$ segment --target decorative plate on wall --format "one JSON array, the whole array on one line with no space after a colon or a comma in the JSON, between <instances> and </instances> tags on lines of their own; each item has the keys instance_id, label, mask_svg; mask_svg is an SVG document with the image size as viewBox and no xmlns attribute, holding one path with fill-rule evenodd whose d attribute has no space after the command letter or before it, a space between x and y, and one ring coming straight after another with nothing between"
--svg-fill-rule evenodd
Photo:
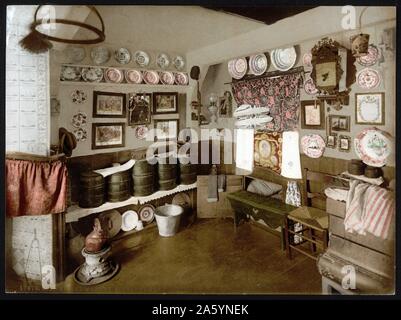
<instances>
[{"instance_id":1,"label":"decorative plate on wall","mask_svg":"<svg viewBox=\"0 0 401 320\"><path fill-rule=\"evenodd\" d=\"M134 54L134 59L136 63L140 66L144 67L148 65L150 61L149 55L146 52L142 51L136 51Z\"/></svg>"},{"instance_id":2,"label":"decorative plate on wall","mask_svg":"<svg viewBox=\"0 0 401 320\"><path fill-rule=\"evenodd\" d=\"M322 156L324 152L325 148L325 142L323 138L319 135L315 134L308 134L310 135L306 135L301 138L301 143L302 149L305 154L306 155L311 158L318 158Z\"/></svg>"},{"instance_id":3,"label":"decorative plate on wall","mask_svg":"<svg viewBox=\"0 0 401 320\"><path fill-rule=\"evenodd\" d=\"M140 84L143 80L142 72L138 70L131 69L125 71L125 78L128 83L136 84Z\"/></svg>"},{"instance_id":4,"label":"decorative plate on wall","mask_svg":"<svg viewBox=\"0 0 401 320\"><path fill-rule=\"evenodd\" d=\"M76 139L78 142L83 141L85 141L87 138L87 133L86 129L82 128L78 128L74 130L73 133L74 134Z\"/></svg>"},{"instance_id":5,"label":"decorative plate on wall","mask_svg":"<svg viewBox=\"0 0 401 320\"><path fill-rule=\"evenodd\" d=\"M175 81L175 78L173 73L168 71L165 71L160 73L160 79L163 84L168 85L173 85Z\"/></svg>"},{"instance_id":6,"label":"decorative plate on wall","mask_svg":"<svg viewBox=\"0 0 401 320\"><path fill-rule=\"evenodd\" d=\"M156 61L157 64L160 68L165 69L170 65L170 59L167 54L163 53L162 53L158 55Z\"/></svg>"},{"instance_id":7,"label":"decorative plate on wall","mask_svg":"<svg viewBox=\"0 0 401 320\"><path fill-rule=\"evenodd\" d=\"M319 91L316 87L314 83L312 78L307 79L304 84L304 89L306 93L310 95L314 95L318 93Z\"/></svg>"},{"instance_id":8,"label":"decorative plate on wall","mask_svg":"<svg viewBox=\"0 0 401 320\"><path fill-rule=\"evenodd\" d=\"M178 205L184 208L184 210L190 208L191 206L191 200L189 195L185 192L180 192L175 195L172 200L172 204Z\"/></svg>"},{"instance_id":9,"label":"decorative plate on wall","mask_svg":"<svg viewBox=\"0 0 401 320\"><path fill-rule=\"evenodd\" d=\"M368 53L367 54L363 56L359 56L357 59L357 62L361 65L367 67L374 65L378 61L380 60L381 56L380 50L374 45L372 44L370 44L368 49Z\"/></svg>"},{"instance_id":10,"label":"decorative plate on wall","mask_svg":"<svg viewBox=\"0 0 401 320\"><path fill-rule=\"evenodd\" d=\"M175 67L177 70L181 70L183 69L185 65L185 61L183 57L181 56L176 56L173 61L173 63Z\"/></svg>"},{"instance_id":11,"label":"decorative plate on wall","mask_svg":"<svg viewBox=\"0 0 401 320\"><path fill-rule=\"evenodd\" d=\"M146 138L147 132L148 134L149 128L145 125L140 125L135 128L135 134L136 138L141 140Z\"/></svg>"},{"instance_id":12,"label":"decorative plate on wall","mask_svg":"<svg viewBox=\"0 0 401 320\"><path fill-rule=\"evenodd\" d=\"M107 232L108 239L109 238L111 238L117 235L121 228L122 224L122 217L119 211L115 210L111 210L100 214L98 217L101 222L102 228L103 230Z\"/></svg>"},{"instance_id":13,"label":"decorative plate on wall","mask_svg":"<svg viewBox=\"0 0 401 320\"><path fill-rule=\"evenodd\" d=\"M140 220L148 224L152 222L154 219L155 208L153 205L147 204L143 206L142 206L139 211L139 216Z\"/></svg>"},{"instance_id":14,"label":"decorative plate on wall","mask_svg":"<svg viewBox=\"0 0 401 320\"><path fill-rule=\"evenodd\" d=\"M366 89L372 89L378 87L381 81L380 73L376 70L371 68L366 68L358 72L357 77L357 82L360 87Z\"/></svg>"},{"instance_id":15,"label":"decorative plate on wall","mask_svg":"<svg viewBox=\"0 0 401 320\"><path fill-rule=\"evenodd\" d=\"M109 49L105 47L100 46L92 48L90 55L93 62L98 65L103 64L110 60L111 54Z\"/></svg>"},{"instance_id":16,"label":"decorative plate on wall","mask_svg":"<svg viewBox=\"0 0 401 320\"><path fill-rule=\"evenodd\" d=\"M126 48L121 48L116 50L115 49L114 56L115 59L118 63L123 64L128 64L131 60L131 55L130 51Z\"/></svg>"},{"instance_id":17,"label":"decorative plate on wall","mask_svg":"<svg viewBox=\"0 0 401 320\"><path fill-rule=\"evenodd\" d=\"M259 54L256 54L251 56L249 60L249 68L252 74L253 73L255 75L261 75L267 70L268 66L268 61L266 55L263 53Z\"/></svg>"},{"instance_id":18,"label":"decorative plate on wall","mask_svg":"<svg viewBox=\"0 0 401 320\"><path fill-rule=\"evenodd\" d=\"M130 231L136 228L139 220L137 212L132 210L127 210L129 211L124 212L122 216L122 220L121 229L123 231Z\"/></svg>"},{"instance_id":19,"label":"decorative plate on wall","mask_svg":"<svg viewBox=\"0 0 401 320\"><path fill-rule=\"evenodd\" d=\"M367 165L377 167L381 167L385 165L387 161L388 156L391 154L393 145L393 139L390 134L384 131L380 130L376 128L367 128L359 133L354 140L355 151L359 158Z\"/></svg>"},{"instance_id":20,"label":"decorative plate on wall","mask_svg":"<svg viewBox=\"0 0 401 320\"><path fill-rule=\"evenodd\" d=\"M81 73L84 80L84 81L91 82L101 82L103 78L103 70L104 69L95 67L93 68L89 67L87 68L83 68Z\"/></svg>"},{"instance_id":21,"label":"decorative plate on wall","mask_svg":"<svg viewBox=\"0 0 401 320\"><path fill-rule=\"evenodd\" d=\"M69 66L63 66L61 71L60 80L65 81L79 81L81 78L81 68L77 67Z\"/></svg>"},{"instance_id":22,"label":"decorative plate on wall","mask_svg":"<svg viewBox=\"0 0 401 320\"><path fill-rule=\"evenodd\" d=\"M188 75L182 72L178 72L176 73L175 74L175 83L178 85L187 85L189 81Z\"/></svg>"},{"instance_id":23,"label":"decorative plate on wall","mask_svg":"<svg viewBox=\"0 0 401 320\"><path fill-rule=\"evenodd\" d=\"M159 83L159 76L157 72L155 71L145 71L144 74L144 81L148 84L154 85Z\"/></svg>"},{"instance_id":24,"label":"decorative plate on wall","mask_svg":"<svg viewBox=\"0 0 401 320\"><path fill-rule=\"evenodd\" d=\"M247 62L245 58L237 58L239 59L234 59L229 61L228 64L228 71L232 78L236 79L240 79L245 76L246 72L247 72L248 66Z\"/></svg>"},{"instance_id":25,"label":"decorative plate on wall","mask_svg":"<svg viewBox=\"0 0 401 320\"><path fill-rule=\"evenodd\" d=\"M78 63L85 59L86 55L86 53L85 48L76 46L71 46L66 49L66 55L68 60L73 63Z\"/></svg>"},{"instance_id":26,"label":"decorative plate on wall","mask_svg":"<svg viewBox=\"0 0 401 320\"><path fill-rule=\"evenodd\" d=\"M297 56L296 52L295 47L289 47L287 48L279 49L275 49L270 53L272 63L275 68L280 71L287 71L292 68L295 64Z\"/></svg>"},{"instance_id":27,"label":"decorative plate on wall","mask_svg":"<svg viewBox=\"0 0 401 320\"><path fill-rule=\"evenodd\" d=\"M76 104L82 104L87 101L87 94L82 90L77 89L73 91L72 91L71 95L72 99L72 102Z\"/></svg>"},{"instance_id":28,"label":"decorative plate on wall","mask_svg":"<svg viewBox=\"0 0 401 320\"><path fill-rule=\"evenodd\" d=\"M120 83L122 82L124 78L123 73L122 71L116 68L107 68L104 74L105 80L105 81L111 83Z\"/></svg>"}]
</instances>

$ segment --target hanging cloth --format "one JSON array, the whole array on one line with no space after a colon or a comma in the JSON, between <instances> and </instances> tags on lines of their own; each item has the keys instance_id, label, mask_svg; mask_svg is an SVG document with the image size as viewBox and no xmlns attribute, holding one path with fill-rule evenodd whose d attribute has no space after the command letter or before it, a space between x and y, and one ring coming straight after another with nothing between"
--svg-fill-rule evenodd
<instances>
[{"instance_id":1,"label":"hanging cloth","mask_svg":"<svg viewBox=\"0 0 401 320\"><path fill-rule=\"evenodd\" d=\"M6 215L9 217L14 217L26 215L38 215L60 213L66 211L67 187L67 169L66 165L63 161L57 160L52 162L46 161L16 160L6 159Z\"/></svg>"}]
</instances>

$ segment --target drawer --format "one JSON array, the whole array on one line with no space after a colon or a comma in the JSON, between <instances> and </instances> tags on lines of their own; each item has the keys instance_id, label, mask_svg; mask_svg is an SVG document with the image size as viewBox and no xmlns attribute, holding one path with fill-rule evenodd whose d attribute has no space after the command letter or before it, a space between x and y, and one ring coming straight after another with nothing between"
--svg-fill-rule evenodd
<instances>
[{"instance_id":1,"label":"drawer","mask_svg":"<svg viewBox=\"0 0 401 320\"><path fill-rule=\"evenodd\" d=\"M345 217L346 209L346 203L344 202L339 201L331 199L332 198L327 198L326 201L326 210L328 214L334 215L338 217L343 218Z\"/></svg>"},{"instance_id":2,"label":"drawer","mask_svg":"<svg viewBox=\"0 0 401 320\"><path fill-rule=\"evenodd\" d=\"M350 233L345 230L344 221L343 219L333 215L329 216L329 231L333 234L361 245L391 256L395 255L394 254L394 228L390 230L388 239L379 238L367 232L366 235L360 235L356 233Z\"/></svg>"},{"instance_id":3,"label":"drawer","mask_svg":"<svg viewBox=\"0 0 401 320\"><path fill-rule=\"evenodd\" d=\"M384 254L342 238L335 235L331 235L329 242L329 248L331 252L343 259L349 261L354 264L358 265L368 270L376 273L383 276L387 277L392 278L394 274L394 258Z\"/></svg>"}]
</instances>

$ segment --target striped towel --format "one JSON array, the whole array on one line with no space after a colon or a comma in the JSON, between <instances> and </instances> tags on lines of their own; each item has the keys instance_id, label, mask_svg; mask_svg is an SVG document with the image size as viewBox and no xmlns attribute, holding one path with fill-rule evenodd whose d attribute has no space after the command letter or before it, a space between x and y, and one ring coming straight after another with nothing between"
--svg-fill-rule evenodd
<instances>
[{"instance_id":1,"label":"striped towel","mask_svg":"<svg viewBox=\"0 0 401 320\"><path fill-rule=\"evenodd\" d=\"M388 233L392 219L395 213L395 202L393 193L381 187L361 182L353 179L350 183L350 190L348 194L344 223L346 231L351 232L356 232L362 235L366 235L366 231L376 236L385 239L388 237Z\"/></svg>"}]
</instances>

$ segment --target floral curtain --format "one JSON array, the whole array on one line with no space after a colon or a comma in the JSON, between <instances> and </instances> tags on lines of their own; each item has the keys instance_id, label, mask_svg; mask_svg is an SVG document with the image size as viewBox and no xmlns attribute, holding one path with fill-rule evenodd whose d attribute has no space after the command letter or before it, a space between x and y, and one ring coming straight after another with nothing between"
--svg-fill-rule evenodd
<instances>
[{"instance_id":1,"label":"floral curtain","mask_svg":"<svg viewBox=\"0 0 401 320\"><path fill-rule=\"evenodd\" d=\"M6 212L7 216L12 217L27 215L39 215L46 214L61 213L66 210L67 186L67 167L62 161L46 162L41 162L22 160L16 160L6 159Z\"/></svg>"},{"instance_id":2,"label":"floral curtain","mask_svg":"<svg viewBox=\"0 0 401 320\"><path fill-rule=\"evenodd\" d=\"M267 130L279 132L292 130L297 127L299 117L300 95L300 87L302 78L300 73L296 73L277 77L256 79L236 82L232 84L232 91L237 104L249 104L259 106L268 106L270 109L270 114L273 118L272 122L268 123L266 127Z\"/></svg>"}]
</instances>

